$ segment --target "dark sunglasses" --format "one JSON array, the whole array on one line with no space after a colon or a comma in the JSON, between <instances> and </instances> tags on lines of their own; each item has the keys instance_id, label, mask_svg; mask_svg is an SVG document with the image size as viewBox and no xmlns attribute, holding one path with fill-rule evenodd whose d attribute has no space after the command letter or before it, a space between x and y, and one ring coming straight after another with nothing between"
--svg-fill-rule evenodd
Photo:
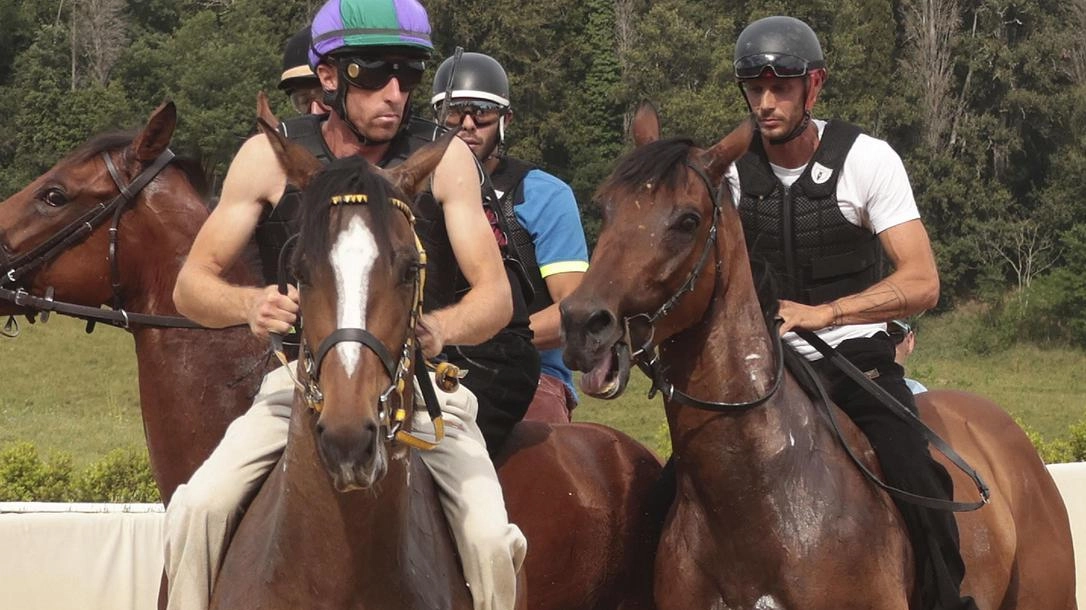
<instances>
[{"instance_id":1,"label":"dark sunglasses","mask_svg":"<svg viewBox=\"0 0 1086 610\"><path fill-rule=\"evenodd\" d=\"M476 127L486 127L496 123L506 110L504 106L491 102L481 101L467 101L463 102L452 102L448 104L448 113L446 117L446 126L461 125L465 117L470 115ZM442 107L439 103L435 108L439 115Z\"/></svg>"},{"instance_id":2,"label":"dark sunglasses","mask_svg":"<svg viewBox=\"0 0 1086 610\"><path fill-rule=\"evenodd\" d=\"M782 54L766 53L743 57L734 62L735 78L740 79L751 79L758 78L767 70L771 70L774 75L780 78L787 78L803 76L809 72L809 65L807 61L797 56Z\"/></svg>"},{"instance_id":3,"label":"dark sunglasses","mask_svg":"<svg viewBox=\"0 0 1086 610\"><path fill-rule=\"evenodd\" d=\"M426 64L420 60L409 60L405 59L391 60L359 58L344 59L342 63L342 74L348 83L366 90L380 90L394 77L398 80L400 89L408 92L418 86L421 81Z\"/></svg>"}]
</instances>

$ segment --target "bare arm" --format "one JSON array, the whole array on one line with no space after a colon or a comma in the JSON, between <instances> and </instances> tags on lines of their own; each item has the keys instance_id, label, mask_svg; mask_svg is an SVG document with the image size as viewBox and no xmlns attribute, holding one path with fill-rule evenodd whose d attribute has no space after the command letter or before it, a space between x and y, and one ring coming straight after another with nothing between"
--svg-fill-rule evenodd
<instances>
[{"instance_id":1,"label":"bare arm","mask_svg":"<svg viewBox=\"0 0 1086 610\"><path fill-rule=\"evenodd\" d=\"M559 303L579 286L584 276L584 272L568 272L550 275L544 278L553 303L546 308L533 314L530 318L530 327L534 334L533 344L539 349L549 349L561 347Z\"/></svg>"},{"instance_id":2,"label":"bare arm","mask_svg":"<svg viewBox=\"0 0 1086 610\"><path fill-rule=\"evenodd\" d=\"M433 355L446 344L477 344L490 338L508 323L512 315L512 299L508 280L496 241L482 208L478 174L471 151L460 139L453 139L433 176L433 194L441 204L449 237L457 263L471 287L458 303L423 316L424 332L419 334L428 355Z\"/></svg>"},{"instance_id":3,"label":"bare arm","mask_svg":"<svg viewBox=\"0 0 1086 610\"><path fill-rule=\"evenodd\" d=\"M266 201L278 201L285 188L286 178L265 137L259 134L249 139L237 153L226 176L220 202L198 233L188 257L179 274L173 295L176 306L181 313L206 326L219 327L247 323L256 336L266 336L269 331L284 332L293 324L297 310L296 291L289 296L279 295L275 287L253 287L232 285L224 279L224 275L236 261L252 236Z\"/></svg>"},{"instance_id":4,"label":"bare arm","mask_svg":"<svg viewBox=\"0 0 1086 610\"><path fill-rule=\"evenodd\" d=\"M830 326L861 323L884 322L891 319L911 316L935 305L939 296L939 279L934 257L926 230L920 220L916 219L890 228L879 234L880 241L896 270L892 274L860 293L843 297L822 305L810 306L782 300L780 314L784 321L781 328L782 333L795 328L817 330Z\"/></svg>"}]
</instances>

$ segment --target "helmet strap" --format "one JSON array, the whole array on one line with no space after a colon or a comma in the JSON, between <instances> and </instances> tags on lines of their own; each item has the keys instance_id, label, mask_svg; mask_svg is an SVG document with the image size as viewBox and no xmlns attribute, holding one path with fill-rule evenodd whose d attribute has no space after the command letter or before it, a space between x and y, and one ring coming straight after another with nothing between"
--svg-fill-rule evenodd
<instances>
[{"instance_id":1,"label":"helmet strap","mask_svg":"<svg viewBox=\"0 0 1086 610\"><path fill-rule=\"evenodd\" d=\"M498 123L499 139L498 148L500 149L504 144L505 132L505 116L504 112L500 115Z\"/></svg>"}]
</instances>

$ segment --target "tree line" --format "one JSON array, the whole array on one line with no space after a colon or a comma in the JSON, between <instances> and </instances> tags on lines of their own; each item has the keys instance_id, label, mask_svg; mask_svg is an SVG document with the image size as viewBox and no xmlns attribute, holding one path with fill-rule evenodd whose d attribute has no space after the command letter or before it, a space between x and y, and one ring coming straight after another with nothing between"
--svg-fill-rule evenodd
<instances>
[{"instance_id":1,"label":"tree line","mask_svg":"<svg viewBox=\"0 0 1086 610\"><path fill-rule=\"evenodd\" d=\"M830 76L815 116L848 120L889 141L903 157L936 251L943 283L943 308L978 299L993 305L993 320L1036 339L1086 341L1086 226L1086 0L779 0L716 2L677 0L426 0L438 52L432 67L458 46L495 55L510 73L515 119L509 129L509 153L537 163L570 182L576 191L591 242L600 224L591 194L628 146L624 132L634 103L649 99L661 109L665 132L709 144L728 132L747 112L731 73L733 42L745 23L770 14L789 14L807 21L821 37ZM242 139L252 132L255 92L275 90L283 42L320 7L316 0L0 0L0 196L6 197L27 184L74 147L99 131L138 126L163 98L177 102L180 120L175 147L203 159L212 177L220 178ZM428 117L429 80L414 94L414 111ZM271 94L277 112L291 112L284 96Z\"/></svg>"}]
</instances>

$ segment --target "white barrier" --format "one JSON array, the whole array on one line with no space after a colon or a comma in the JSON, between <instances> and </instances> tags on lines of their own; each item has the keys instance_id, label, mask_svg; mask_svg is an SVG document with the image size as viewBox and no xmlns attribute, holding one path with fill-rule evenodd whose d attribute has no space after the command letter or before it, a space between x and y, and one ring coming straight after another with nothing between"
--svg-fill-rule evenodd
<instances>
[{"instance_id":1,"label":"white barrier","mask_svg":"<svg viewBox=\"0 0 1086 610\"><path fill-rule=\"evenodd\" d=\"M151 610L156 607L162 564L162 506L158 504L84 504L0 503L0 607L24 610ZM1049 465L1049 469L1062 494L1070 516L1075 547L1079 607L1086 608L1086 463Z\"/></svg>"}]
</instances>

